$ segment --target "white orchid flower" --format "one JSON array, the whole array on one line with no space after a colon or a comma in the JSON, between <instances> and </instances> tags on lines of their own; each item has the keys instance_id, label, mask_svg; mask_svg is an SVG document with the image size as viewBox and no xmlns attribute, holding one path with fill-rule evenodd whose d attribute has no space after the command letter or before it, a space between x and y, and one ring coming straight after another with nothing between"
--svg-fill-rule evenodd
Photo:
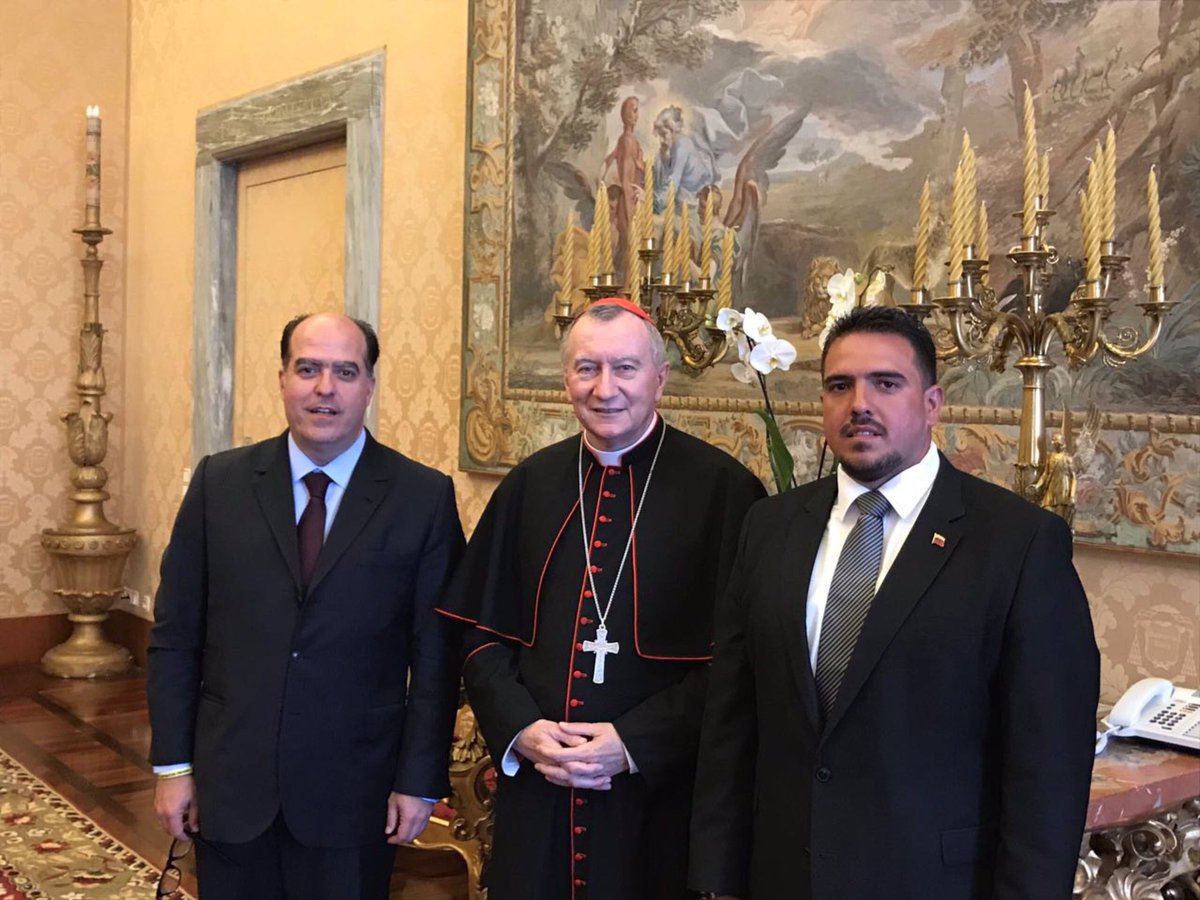
<instances>
[{"instance_id":1,"label":"white orchid flower","mask_svg":"<svg viewBox=\"0 0 1200 900\"><path fill-rule=\"evenodd\" d=\"M736 347L739 361L742 363L747 363L749 358L750 350L749 341L744 333L739 332L736 337Z\"/></svg>"},{"instance_id":2,"label":"white orchid flower","mask_svg":"<svg viewBox=\"0 0 1200 900\"><path fill-rule=\"evenodd\" d=\"M750 354L750 364L756 371L765 375L777 369L786 371L795 360L797 355L795 347L787 340L773 338L756 345Z\"/></svg>"},{"instance_id":3,"label":"white orchid flower","mask_svg":"<svg viewBox=\"0 0 1200 900\"><path fill-rule=\"evenodd\" d=\"M742 327L746 335L757 344L774 339L774 335L770 321L766 316L747 307L743 318Z\"/></svg>"},{"instance_id":4,"label":"white orchid flower","mask_svg":"<svg viewBox=\"0 0 1200 900\"><path fill-rule=\"evenodd\" d=\"M743 321L743 317L742 313L732 308L727 307L719 310L716 321L716 327L722 331L728 333L740 329Z\"/></svg>"},{"instance_id":5,"label":"white orchid flower","mask_svg":"<svg viewBox=\"0 0 1200 900\"><path fill-rule=\"evenodd\" d=\"M856 295L855 274L853 269L848 268L844 273L836 273L829 279L826 289L832 305L837 308L854 306Z\"/></svg>"}]
</instances>

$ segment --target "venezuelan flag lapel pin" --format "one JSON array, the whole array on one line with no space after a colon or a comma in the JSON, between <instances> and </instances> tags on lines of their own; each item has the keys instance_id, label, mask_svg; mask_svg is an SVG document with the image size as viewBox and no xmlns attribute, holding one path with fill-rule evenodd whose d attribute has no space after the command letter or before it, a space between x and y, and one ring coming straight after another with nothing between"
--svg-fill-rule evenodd
<instances>
[{"instance_id":1,"label":"venezuelan flag lapel pin","mask_svg":"<svg viewBox=\"0 0 1200 900\"><path fill-rule=\"evenodd\" d=\"M945 545L945 538L942 534L935 532L931 541L932 545L939 548L943 548Z\"/></svg>"}]
</instances>

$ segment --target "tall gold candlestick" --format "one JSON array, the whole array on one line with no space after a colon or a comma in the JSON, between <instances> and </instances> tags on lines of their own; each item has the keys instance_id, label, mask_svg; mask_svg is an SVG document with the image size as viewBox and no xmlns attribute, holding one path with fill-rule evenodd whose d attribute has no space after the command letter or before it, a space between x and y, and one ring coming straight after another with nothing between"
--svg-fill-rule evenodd
<instances>
[{"instance_id":1,"label":"tall gold candlestick","mask_svg":"<svg viewBox=\"0 0 1200 900\"><path fill-rule=\"evenodd\" d=\"M732 304L732 282L734 258L734 229L728 228L724 233L722 241L722 265L718 284L717 301L717 309L731 308Z\"/></svg>"},{"instance_id":2,"label":"tall gold candlestick","mask_svg":"<svg viewBox=\"0 0 1200 900\"><path fill-rule=\"evenodd\" d=\"M1104 222L1100 240L1112 241L1116 238L1115 215L1116 177L1116 141L1115 132L1110 124L1108 131L1105 148L1103 180L1104 190Z\"/></svg>"},{"instance_id":3,"label":"tall gold candlestick","mask_svg":"<svg viewBox=\"0 0 1200 900\"><path fill-rule=\"evenodd\" d=\"M1148 238L1149 282L1151 286L1160 287L1164 284L1164 261L1158 185L1155 168L1151 167L1148 178L1147 196L1148 208Z\"/></svg>"},{"instance_id":4,"label":"tall gold candlestick","mask_svg":"<svg viewBox=\"0 0 1200 900\"><path fill-rule=\"evenodd\" d=\"M1023 195L1022 228L1023 236L1030 236L1034 234L1036 223L1036 211L1039 182L1039 170L1035 116L1032 92L1026 83L1024 95L1023 136Z\"/></svg>"},{"instance_id":5,"label":"tall gold candlestick","mask_svg":"<svg viewBox=\"0 0 1200 900\"><path fill-rule=\"evenodd\" d=\"M714 226L714 191L710 189L706 194L706 199L702 232L701 251L701 277L712 278L712 241Z\"/></svg>"},{"instance_id":6,"label":"tall gold candlestick","mask_svg":"<svg viewBox=\"0 0 1200 900\"><path fill-rule=\"evenodd\" d=\"M952 188L951 211L948 284L952 286L961 282L963 246L966 242L966 217L964 205L963 169L960 161L955 172Z\"/></svg>"},{"instance_id":7,"label":"tall gold candlestick","mask_svg":"<svg viewBox=\"0 0 1200 900\"><path fill-rule=\"evenodd\" d=\"M923 183L919 203L912 288L914 293L927 287L927 271L930 239L931 217L931 205L930 182L928 176Z\"/></svg>"},{"instance_id":8,"label":"tall gold candlestick","mask_svg":"<svg viewBox=\"0 0 1200 900\"><path fill-rule=\"evenodd\" d=\"M85 210L85 226L98 226L100 218L101 162L101 123L99 106L87 106L86 111L86 155L85 178L86 185Z\"/></svg>"},{"instance_id":9,"label":"tall gold candlestick","mask_svg":"<svg viewBox=\"0 0 1200 900\"><path fill-rule=\"evenodd\" d=\"M976 240L978 258L987 264L990 254L990 243L989 226L986 201L979 204L977 235ZM980 283L986 285L988 282L988 273L986 268L980 273Z\"/></svg>"}]
</instances>

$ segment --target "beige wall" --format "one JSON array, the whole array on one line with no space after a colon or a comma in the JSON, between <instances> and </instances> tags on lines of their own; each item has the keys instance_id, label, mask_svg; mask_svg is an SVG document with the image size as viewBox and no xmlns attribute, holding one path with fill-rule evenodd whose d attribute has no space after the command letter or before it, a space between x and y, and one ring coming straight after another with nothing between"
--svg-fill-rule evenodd
<instances>
[{"instance_id":1,"label":"beige wall","mask_svg":"<svg viewBox=\"0 0 1200 900\"><path fill-rule=\"evenodd\" d=\"M129 364L129 446L124 461L127 473L138 473L139 490L128 501L129 516L146 538L131 562L128 581L140 593L154 590L157 566L180 498L182 469L188 464L191 414L191 323L195 118L198 110L382 47L386 48L381 316L380 437L422 462L453 471L457 457L457 413L459 398L462 215L467 3L438 0L364 0L348 7L317 2L210 0L172 4L133 0L130 34L131 79L130 188L131 251L128 327L130 343L142 349ZM459 473L455 475L463 520L474 523L496 479Z\"/></svg>"},{"instance_id":2,"label":"beige wall","mask_svg":"<svg viewBox=\"0 0 1200 900\"><path fill-rule=\"evenodd\" d=\"M123 305L127 242L125 213L127 41L128 16L126 0L97 3L47 3L42 0L3 0L0 4L0 373L0 613L0 618L61 612L62 604L50 594L48 562L38 540L40 530L65 521L69 466L60 414L79 407L74 389L82 311L82 240L71 231L84 223L85 106L102 107L102 224L114 230L99 247L105 265L101 274L101 320L108 330L103 355L110 388L104 407L115 412L106 462L115 499L107 505L109 517L118 521L124 513L121 463L126 430L123 363Z\"/></svg>"},{"instance_id":3,"label":"beige wall","mask_svg":"<svg viewBox=\"0 0 1200 900\"><path fill-rule=\"evenodd\" d=\"M126 39L123 5L76 4L72 18L53 16L40 4L7 0L0 7L0 349L7 376L0 397L0 618L58 609L43 595L45 562L35 537L65 493L65 452L57 416L70 398L79 279L78 240L70 233L82 204L82 107L94 101L105 106L105 221L118 232L105 242L104 290L115 445L110 453L117 501L111 511L139 529L144 539L126 574L130 587L145 595L157 586L156 568L177 508L190 446L192 273L195 117L198 110L385 46L386 50L380 412L380 437L417 459L455 473L464 524L473 526L496 479L457 472L467 3L456 0L361 0L345 20L341 8L312 0L190 0L178 3L133 0L128 23L129 100L128 229L121 206ZM1196 684L1200 573L1196 560L1081 547L1075 559L1091 600L1104 659L1104 696L1110 700L1143 674L1162 674ZM134 351L121 359L122 335Z\"/></svg>"}]
</instances>

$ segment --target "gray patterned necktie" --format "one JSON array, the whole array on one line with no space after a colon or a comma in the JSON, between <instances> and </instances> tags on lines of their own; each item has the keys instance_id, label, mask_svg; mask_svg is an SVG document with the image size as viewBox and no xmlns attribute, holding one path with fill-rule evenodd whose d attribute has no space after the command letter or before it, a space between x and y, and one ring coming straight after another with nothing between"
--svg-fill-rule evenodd
<instances>
[{"instance_id":1,"label":"gray patterned necktie","mask_svg":"<svg viewBox=\"0 0 1200 900\"><path fill-rule=\"evenodd\" d=\"M882 559L884 517L891 508L887 499L879 491L870 491L855 500L859 515L843 547L834 571L821 627L815 676L823 720L827 718L835 703L841 682L873 599Z\"/></svg>"}]
</instances>

